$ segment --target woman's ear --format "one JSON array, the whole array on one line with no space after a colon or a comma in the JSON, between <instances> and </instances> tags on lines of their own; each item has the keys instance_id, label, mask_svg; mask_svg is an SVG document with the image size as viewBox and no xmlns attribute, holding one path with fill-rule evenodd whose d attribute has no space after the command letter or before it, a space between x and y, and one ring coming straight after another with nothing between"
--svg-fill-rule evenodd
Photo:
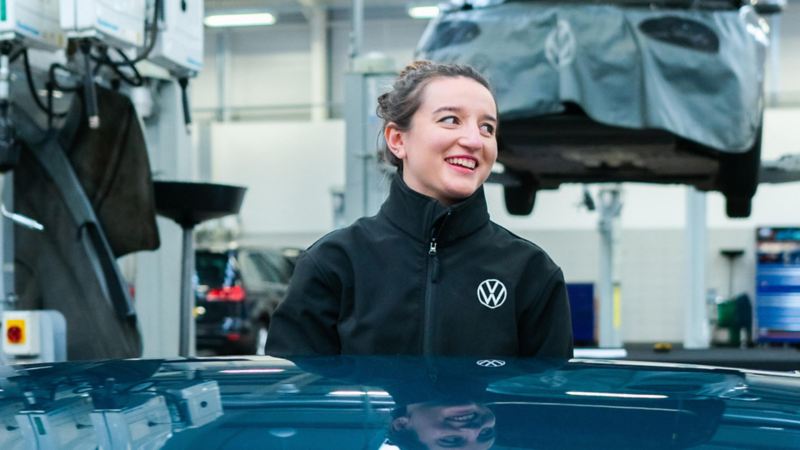
<instances>
[{"instance_id":1,"label":"woman's ear","mask_svg":"<svg viewBox=\"0 0 800 450\"><path fill-rule=\"evenodd\" d=\"M394 431L399 431L407 429L409 426L409 420L407 416L402 416L392 419L391 426Z\"/></svg>"},{"instance_id":2,"label":"woman's ear","mask_svg":"<svg viewBox=\"0 0 800 450\"><path fill-rule=\"evenodd\" d=\"M405 133L399 129L395 123L391 122L386 125L384 132L384 137L390 152L398 159L403 160L406 154L405 145Z\"/></svg>"}]
</instances>

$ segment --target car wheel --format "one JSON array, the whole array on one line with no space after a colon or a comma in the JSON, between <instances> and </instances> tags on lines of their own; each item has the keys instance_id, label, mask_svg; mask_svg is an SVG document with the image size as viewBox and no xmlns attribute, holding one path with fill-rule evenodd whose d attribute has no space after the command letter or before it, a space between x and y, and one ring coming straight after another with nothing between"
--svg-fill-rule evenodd
<instances>
[{"instance_id":1,"label":"car wheel","mask_svg":"<svg viewBox=\"0 0 800 450\"><path fill-rule=\"evenodd\" d=\"M529 215L532 211L534 206L537 189L535 184L524 180L519 186L504 186L504 198L507 211L513 215Z\"/></svg>"},{"instance_id":2,"label":"car wheel","mask_svg":"<svg viewBox=\"0 0 800 450\"><path fill-rule=\"evenodd\" d=\"M726 212L728 217L733 218L746 218L750 216L751 212L752 199L749 197L742 197L728 196L726 199Z\"/></svg>"},{"instance_id":3,"label":"car wheel","mask_svg":"<svg viewBox=\"0 0 800 450\"><path fill-rule=\"evenodd\" d=\"M761 147L762 127L758 128L754 144L747 152L735 154L725 154L720 156L719 178L722 192L726 198L726 214L732 218L745 218L750 216L752 199L758 187L761 155Z\"/></svg>"}]
</instances>

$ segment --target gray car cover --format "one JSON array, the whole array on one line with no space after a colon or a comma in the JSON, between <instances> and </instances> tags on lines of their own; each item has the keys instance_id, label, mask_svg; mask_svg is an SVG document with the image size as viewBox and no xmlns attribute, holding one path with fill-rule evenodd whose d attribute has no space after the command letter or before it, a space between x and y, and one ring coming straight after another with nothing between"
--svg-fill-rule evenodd
<instances>
[{"instance_id":1,"label":"gray car cover","mask_svg":"<svg viewBox=\"0 0 800 450\"><path fill-rule=\"evenodd\" d=\"M591 3L508 2L493 0L470 9L454 8L446 10L430 23L418 45L417 57L438 61L470 64L487 76L494 87L502 119L510 119L562 113L564 102L576 103L595 121L608 125L641 129L661 129L721 151L735 153L745 152L755 144L763 107L763 84L768 32L765 23L751 7L723 10L653 9Z\"/></svg>"}]
</instances>

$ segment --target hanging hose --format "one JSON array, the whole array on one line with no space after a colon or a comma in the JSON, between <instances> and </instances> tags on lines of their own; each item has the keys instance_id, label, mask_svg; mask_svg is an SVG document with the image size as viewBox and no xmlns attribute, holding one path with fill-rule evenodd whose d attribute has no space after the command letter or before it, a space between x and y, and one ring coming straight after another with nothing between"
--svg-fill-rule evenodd
<instances>
[{"instance_id":1,"label":"hanging hose","mask_svg":"<svg viewBox=\"0 0 800 450\"><path fill-rule=\"evenodd\" d=\"M188 92L188 77L183 77L178 78L178 82L181 88L181 93L184 118L185 125L188 127L191 123L190 109L189 105Z\"/></svg>"},{"instance_id":2,"label":"hanging hose","mask_svg":"<svg viewBox=\"0 0 800 450\"><path fill-rule=\"evenodd\" d=\"M82 39L79 44L80 51L83 55L84 64L83 85L83 92L84 104L88 121L89 129L97 129L100 125L100 120L98 112L97 97L92 75L91 62L91 51L92 45L90 39Z\"/></svg>"},{"instance_id":3,"label":"hanging hose","mask_svg":"<svg viewBox=\"0 0 800 450\"><path fill-rule=\"evenodd\" d=\"M0 45L0 172L4 172L10 170L17 164L19 157L19 149L17 145L13 124L11 118L10 85L10 57L12 46L7 40Z\"/></svg>"}]
</instances>

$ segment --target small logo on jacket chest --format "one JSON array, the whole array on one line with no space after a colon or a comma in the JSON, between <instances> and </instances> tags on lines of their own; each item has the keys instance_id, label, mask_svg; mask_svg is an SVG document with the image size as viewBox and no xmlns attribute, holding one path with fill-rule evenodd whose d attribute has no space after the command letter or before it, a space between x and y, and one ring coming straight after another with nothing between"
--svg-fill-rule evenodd
<instances>
[{"instance_id":1,"label":"small logo on jacket chest","mask_svg":"<svg viewBox=\"0 0 800 450\"><path fill-rule=\"evenodd\" d=\"M487 279L480 283L477 290L478 299L481 304L491 309L499 308L505 301L507 297L507 290L504 284L500 281L496 279Z\"/></svg>"}]
</instances>

